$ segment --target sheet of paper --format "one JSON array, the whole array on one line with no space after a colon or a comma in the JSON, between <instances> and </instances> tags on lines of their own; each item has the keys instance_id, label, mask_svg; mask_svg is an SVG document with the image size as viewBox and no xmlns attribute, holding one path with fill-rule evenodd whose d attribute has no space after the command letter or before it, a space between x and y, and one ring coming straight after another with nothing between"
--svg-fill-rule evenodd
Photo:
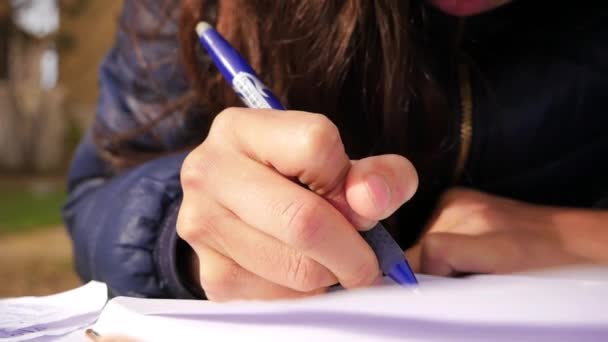
<instances>
[{"instance_id":1,"label":"sheet of paper","mask_svg":"<svg viewBox=\"0 0 608 342\"><path fill-rule=\"evenodd\" d=\"M608 282L604 280L577 280L537 276L520 275L516 276L483 276L455 279L419 276L420 286L414 289L391 284L369 289L342 291L306 299L291 301L214 303L201 301L147 300L131 298L116 298L110 301L94 328L104 335L123 334L144 341L188 340L192 339L266 341L335 341L340 338L349 341L395 341L399 340L468 341L562 341L575 339L579 341L608 341Z\"/></svg>"},{"instance_id":2,"label":"sheet of paper","mask_svg":"<svg viewBox=\"0 0 608 342\"><path fill-rule=\"evenodd\" d=\"M104 283L91 282L79 288L58 294L42 297L25 297L0 300L0 342L12 342L29 340L45 336L56 336L65 334L91 324L96 320L107 300L107 289Z\"/></svg>"}]
</instances>

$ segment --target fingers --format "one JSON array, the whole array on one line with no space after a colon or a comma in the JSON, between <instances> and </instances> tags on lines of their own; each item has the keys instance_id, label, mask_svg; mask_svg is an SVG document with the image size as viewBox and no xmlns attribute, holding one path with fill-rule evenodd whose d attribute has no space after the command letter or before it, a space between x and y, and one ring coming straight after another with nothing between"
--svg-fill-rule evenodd
<instances>
[{"instance_id":1,"label":"fingers","mask_svg":"<svg viewBox=\"0 0 608 342\"><path fill-rule=\"evenodd\" d=\"M582 261L578 257L565 253L548 238L531 233L517 233L502 231L473 236L453 233L438 233L428 234L421 243L420 268L422 273L446 276L456 275L464 273L508 273L555 265L574 263Z\"/></svg>"},{"instance_id":2,"label":"fingers","mask_svg":"<svg viewBox=\"0 0 608 342\"><path fill-rule=\"evenodd\" d=\"M345 191L347 201L350 207L366 221L358 227L370 228L378 221L387 218L413 196L418 186L418 178L414 167L406 158L396 155L383 155L366 158L358 161L351 167L346 180Z\"/></svg>"},{"instance_id":3,"label":"fingers","mask_svg":"<svg viewBox=\"0 0 608 342\"><path fill-rule=\"evenodd\" d=\"M250 300L257 299L263 300L283 298L295 298L307 296L325 291L321 289L308 293L296 291L268 281L246 270L230 259L211 249L203 248L198 248L197 252L200 262L200 280L203 288L208 299L221 302L230 300L241 299L246 299Z\"/></svg>"},{"instance_id":4,"label":"fingers","mask_svg":"<svg viewBox=\"0 0 608 342\"><path fill-rule=\"evenodd\" d=\"M504 268L502 264L504 256L513 255L504 249L507 247L504 240L498 239L494 236L468 236L459 234L445 233L434 233L426 236L422 242L420 252L419 266L422 273L445 276L449 276L456 275L460 273L493 273L498 270Z\"/></svg>"},{"instance_id":5,"label":"fingers","mask_svg":"<svg viewBox=\"0 0 608 342\"><path fill-rule=\"evenodd\" d=\"M189 242L195 251L202 249L212 249L234 261L243 268L269 281L297 291L308 292L331 286L338 282L336 278L327 268L278 240L257 230L239 219L232 213L209 200L204 199L196 202L185 200L178 217L177 229L180 235Z\"/></svg>"},{"instance_id":6,"label":"fingers","mask_svg":"<svg viewBox=\"0 0 608 342\"><path fill-rule=\"evenodd\" d=\"M294 111L255 110L235 108L225 110L217 116L209 134L210 138L219 142L224 146L233 146L237 151L260 163L270 166L284 176L296 179L317 194L325 198L353 223L358 222L359 216L348 206L344 194L344 182L351 165L349 158L346 154L337 127L324 115Z\"/></svg>"},{"instance_id":7,"label":"fingers","mask_svg":"<svg viewBox=\"0 0 608 342\"><path fill-rule=\"evenodd\" d=\"M323 115L293 111L253 110L239 108L225 110L216 117L210 132L210 138L218 135L222 138L217 140L224 144L228 139L242 153L259 162L270 166L275 169L281 174L288 177L295 177L302 183L318 194L323 195L342 189L344 179L350 167L350 161L345 152L338 129L328 118Z\"/></svg>"},{"instance_id":8,"label":"fingers","mask_svg":"<svg viewBox=\"0 0 608 342\"><path fill-rule=\"evenodd\" d=\"M388 217L407 200L412 197L417 188L418 180L414 167L407 159L396 155L390 155L367 158L357 162L352 171L350 160L346 154L337 127L326 117L322 115L293 111L251 110L239 108L225 110L215 120L209 135L224 146L235 146L237 151L263 164L270 166L284 176L297 178L299 182L308 186L310 190L324 197L357 228L368 228L374 225L376 221ZM349 190L351 198L347 201L345 191L345 183L347 176L350 183ZM226 145L226 140L232 143Z\"/></svg>"},{"instance_id":9,"label":"fingers","mask_svg":"<svg viewBox=\"0 0 608 342\"><path fill-rule=\"evenodd\" d=\"M208 154L200 161L191 160L192 163L212 163L218 167L203 166L206 172L198 175L192 181L188 171L183 172L182 182L188 184L186 192L207 193L225 208L229 208L240 219L255 228L281 241L328 268L346 288L372 284L380 274L379 267L374 253L353 226L332 206L320 197L285 178L279 176L271 169L243 156L219 154L212 156Z\"/></svg>"}]
</instances>

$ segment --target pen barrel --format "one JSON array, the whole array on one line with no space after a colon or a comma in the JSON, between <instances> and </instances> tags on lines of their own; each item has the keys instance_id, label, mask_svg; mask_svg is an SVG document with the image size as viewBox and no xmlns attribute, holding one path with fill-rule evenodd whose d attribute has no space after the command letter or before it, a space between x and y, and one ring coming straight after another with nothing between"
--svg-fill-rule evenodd
<instances>
[{"instance_id":1,"label":"pen barrel","mask_svg":"<svg viewBox=\"0 0 608 342\"><path fill-rule=\"evenodd\" d=\"M226 80L230 83L232 87L247 107L253 108L285 110L286 109L280 102L268 87L263 84L256 73L236 50L213 28L209 28L199 34L200 42L206 50Z\"/></svg>"}]
</instances>

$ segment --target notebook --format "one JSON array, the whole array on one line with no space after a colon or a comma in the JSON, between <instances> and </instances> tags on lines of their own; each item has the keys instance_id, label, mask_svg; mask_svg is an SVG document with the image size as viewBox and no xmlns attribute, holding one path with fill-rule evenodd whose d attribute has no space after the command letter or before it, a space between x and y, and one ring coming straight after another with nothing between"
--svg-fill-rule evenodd
<instances>
[{"instance_id":1,"label":"notebook","mask_svg":"<svg viewBox=\"0 0 608 342\"><path fill-rule=\"evenodd\" d=\"M474 276L460 279L419 276L420 286L416 288L405 288L392 283L388 279L374 288L340 291L305 299L266 302L240 301L225 303L185 300L159 300L119 297L110 300L93 328L103 336L128 336L134 341L286 341L291 342L350 341L608 341L608 268L574 269L527 274Z\"/></svg>"}]
</instances>

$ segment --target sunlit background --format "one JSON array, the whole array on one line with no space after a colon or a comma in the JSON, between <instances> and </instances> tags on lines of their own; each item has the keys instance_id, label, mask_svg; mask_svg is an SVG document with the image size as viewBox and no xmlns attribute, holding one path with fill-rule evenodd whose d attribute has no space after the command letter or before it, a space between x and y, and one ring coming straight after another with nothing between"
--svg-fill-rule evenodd
<instances>
[{"instance_id":1,"label":"sunlit background","mask_svg":"<svg viewBox=\"0 0 608 342\"><path fill-rule=\"evenodd\" d=\"M70 157L81 135L93 118L97 94L97 67L112 42L116 21L122 1L114 0L0 0L0 280L0 297L54 293L76 286L79 282L73 271L70 245L61 223L60 208L65 197L64 180Z\"/></svg>"}]
</instances>

